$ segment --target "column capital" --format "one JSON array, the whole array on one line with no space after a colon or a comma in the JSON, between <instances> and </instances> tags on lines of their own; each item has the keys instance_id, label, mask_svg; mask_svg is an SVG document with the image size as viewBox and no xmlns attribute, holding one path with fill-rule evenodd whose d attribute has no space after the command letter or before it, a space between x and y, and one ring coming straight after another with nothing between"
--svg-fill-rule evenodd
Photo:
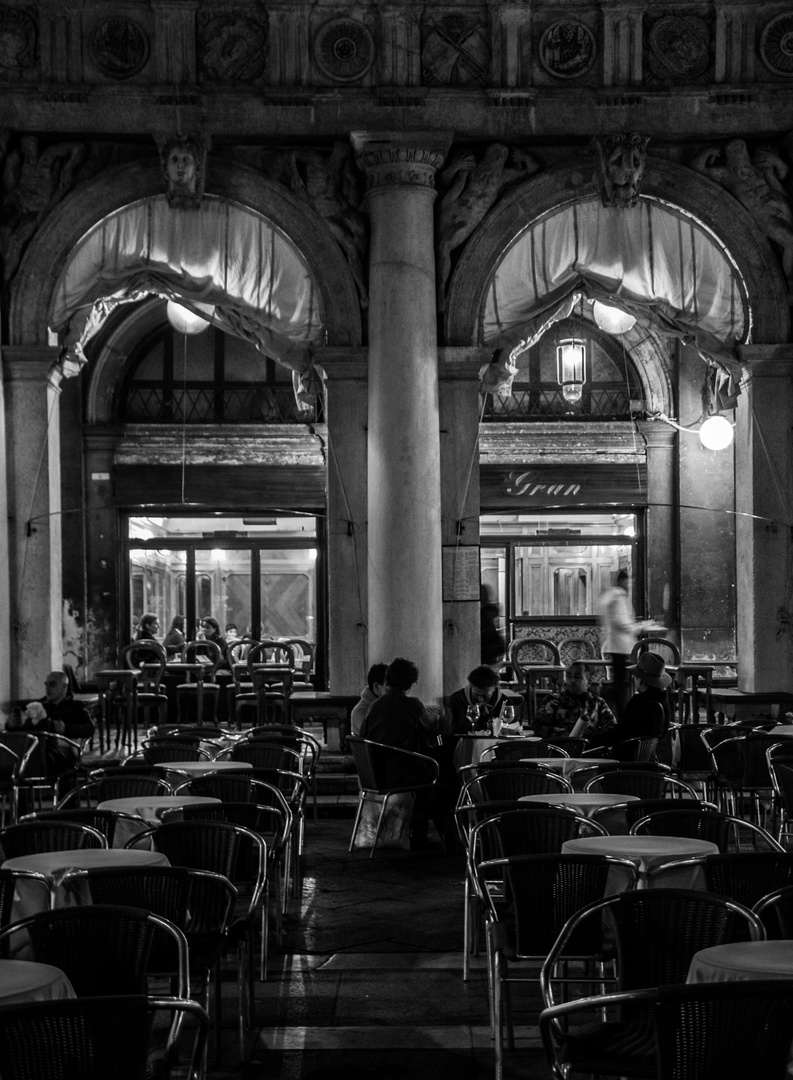
<instances>
[{"instance_id":1,"label":"column capital","mask_svg":"<svg viewBox=\"0 0 793 1080\"><path fill-rule=\"evenodd\" d=\"M640 420L637 424L639 430L644 438L647 449L661 449L668 450L675 446L677 438L677 433L675 429L662 422L650 420Z\"/></svg>"},{"instance_id":2,"label":"column capital","mask_svg":"<svg viewBox=\"0 0 793 1080\"><path fill-rule=\"evenodd\" d=\"M6 382L18 381L23 382L48 381L54 389L59 389L62 376L60 364L61 347L43 345L4 346L2 350L2 358L3 376Z\"/></svg>"},{"instance_id":3,"label":"column capital","mask_svg":"<svg viewBox=\"0 0 793 1080\"><path fill-rule=\"evenodd\" d=\"M369 190L398 185L406 185L434 190L434 174L443 165L454 135L450 132L381 132L359 131L351 133L351 139L356 155L357 164L367 177L367 186Z\"/></svg>"}]
</instances>

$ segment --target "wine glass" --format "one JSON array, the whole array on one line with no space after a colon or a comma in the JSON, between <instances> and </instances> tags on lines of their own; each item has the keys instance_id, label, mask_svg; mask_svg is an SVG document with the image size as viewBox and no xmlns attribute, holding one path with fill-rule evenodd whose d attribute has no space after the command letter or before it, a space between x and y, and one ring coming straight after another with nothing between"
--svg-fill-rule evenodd
<instances>
[{"instance_id":1,"label":"wine glass","mask_svg":"<svg viewBox=\"0 0 793 1080\"><path fill-rule=\"evenodd\" d=\"M472 731L476 730L478 721L478 711L477 706L473 704L469 704L466 710L466 714L469 730Z\"/></svg>"},{"instance_id":2,"label":"wine glass","mask_svg":"<svg viewBox=\"0 0 793 1080\"><path fill-rule=\"evenodd\" d=\"M501 714L504 725L511 726L514 724L515 718L515 707L511 704L508 703L504 705Z\"/></svg>"}]
</instances>

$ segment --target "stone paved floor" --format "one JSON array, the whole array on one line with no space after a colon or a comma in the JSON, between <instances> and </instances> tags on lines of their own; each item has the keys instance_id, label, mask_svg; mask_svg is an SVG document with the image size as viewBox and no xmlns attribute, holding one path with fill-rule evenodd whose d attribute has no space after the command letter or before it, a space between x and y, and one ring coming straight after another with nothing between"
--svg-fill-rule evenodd
<instances>
[{"instance_id":1,"label":"stone paved floor","mask_svg":"<svg viewBox=\"0 0 793 1080\"><path fill-rule=\"evenodd\" d=\"M287 920L287 946L284 955L273 957L267 982L257 984L257 1030L251 1034L246 1061L240 1065L234 1033L235 1005L231 970L227 974L222 1067L210 1070L212 1080L298 1080L361 1080L372 1077L388 1080L416 1077L436 1080L491 1080L495 1072L488 1023L486 979L482 960L475 960L470 982L463 983L461 969L463 858L459 855L387 851L369 860L364 852L346 853L352 824L351 818L323 818L307 824L303 895ZM547 1080L550 1074L535 1032L538 998L533 982L518 1014L518 1048L506 1057L505 1080Z\"/></svg>"}]
</instances>

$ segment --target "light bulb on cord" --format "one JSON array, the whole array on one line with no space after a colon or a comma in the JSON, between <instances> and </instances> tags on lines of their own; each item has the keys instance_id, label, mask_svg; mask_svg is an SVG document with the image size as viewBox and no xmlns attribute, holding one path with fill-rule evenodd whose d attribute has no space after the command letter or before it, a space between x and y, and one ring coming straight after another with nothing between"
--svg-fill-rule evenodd
<instances>
[{"instance_id":1,"label":"light bulb on cord","mask_svg":"<svg viewBox=\"0 0 793 1080\"><path fill-rule=\"evenodd\" d=\"M719 450L727 448L732 442L734 434L733 426L727 418L721 415L714 415L709 417L704 421L699 430L699 437L702 444L706 449Z\"/></svg>"},{"instance_id":2,"label":"light bulb on cord","mask_svg":"<svg viewBox=\"0 0 793 1080\"><path fill-rule=\"evenodd\" d=\"M209 321L203 318L174 300L168 300L166 309L167 317L174 330L186 335L196 335L205 331L210 325ZM199 304L197 302L195 306L210 313L214 310L211 305Z\"/></svg>"},{"instance_id":3,"label":"light bulb on cord","mask_svg":"<svg viewBox=\"0 0 793 1080\"><path fill-rule=\"evenodd\" d=\"M618 308L605 304L600 301L593 301L592 312L594 320L599 329L613 335L621 335L632 329L636 322L636 317Z\"/></svg>"}]
</instances>

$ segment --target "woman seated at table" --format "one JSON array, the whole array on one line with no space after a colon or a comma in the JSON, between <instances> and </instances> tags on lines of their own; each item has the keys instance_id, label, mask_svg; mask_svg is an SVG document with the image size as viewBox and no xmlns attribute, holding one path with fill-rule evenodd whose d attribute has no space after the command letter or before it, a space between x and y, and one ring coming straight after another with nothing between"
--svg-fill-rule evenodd
<instances>
[{"instance_id":1,"label":"woman seated at table","mask_svg":"<svg viewBox=\"0 0 793 1080\"><path fill-rule=\"evenodd\" d=\"M156 633L160 626L157 616L151 613L145 613L141 617L133 639L135 643L149 641L157 642ZM153 650L149 651L142 649L134 653L136 664L147 663L156 663L160 661L161 652Z\"/></svg>"},{"instance_id":2,"label":"woman seated at table","mask_svg":"<svg viewBox=\"0 0 793 1080\"><path fill-rule=\"evenodd\" d=\"M662 737L668 729L670 718L670 705L667 691L672 681L671 677L665 669L665 661L658 653L647 651L641 654L637 663L628 669L633 675L636 683L636 691L629 701L619 722L609 730L601 744L610 748L616 757L620 757L619 744L629 739L641 737Z\"/></svg>"},{"instance_id":3,"label":"woman seated at table","mask_svg":"<svg viewBox=\"0 0 793 1080\"><path fill-rule=\"evenodd\" d=\"M534 732L553 744L554 737L568 737L585 738L591 746L603 745L617 721L607 702L590 690L587 666L574 661L567 668L562 689L547 696L534 717Z\"/></svg>"},{"instance_id":4,"label":"woman seated at table","mask_svg":"<svg viewBox=\"0 0 793 1080\"><path fill-rule=\"evenodd\" d=\"M204 617L201 621L199 633L199 639L201 639L213 642L219 647L222 655L221 666L228 667L228 643L221 633L218 621L212 617ZM197 658L200 660L201 656L200 649L196 649ZM207 659L213 659L208 654Z\"/></svg>"},{"instance_id":5,"label":"woman seated at table","mask_svg":"<svg viewBox=\"0 0 793 1080\"><path fill-rule=\"evenodd\" d=\"M167 658L171 659L179 656L186 640L184 633L184 616L177 614L173 619L169 630L162 643L166 651Z\"/></svg>"}]
</instances>

